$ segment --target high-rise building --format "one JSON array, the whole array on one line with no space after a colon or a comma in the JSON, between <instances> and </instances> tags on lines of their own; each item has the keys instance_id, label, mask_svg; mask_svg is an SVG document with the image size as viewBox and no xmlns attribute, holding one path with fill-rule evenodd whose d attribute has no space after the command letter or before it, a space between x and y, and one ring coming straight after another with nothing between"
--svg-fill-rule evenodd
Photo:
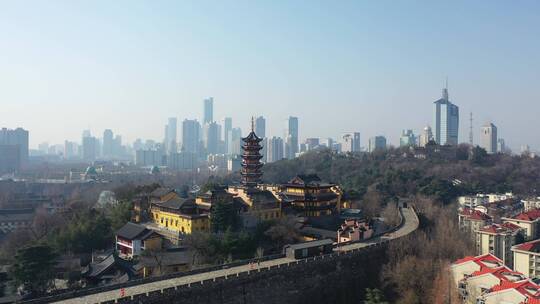
<instances>
[{"instance_id":1,"label":"high-rise building","mask_svg":"<svg viewBox=\"0 0 540 304\"><path fill-rule=\"evenodd\" d=\"M177 170L192 170L197 168L198 164L198 159L195 153L183 151L179 153L174 153L170 154L167 158L167 164L170 169Z\"/></svg>"},{"instance_id":2,"label":"high-rise building","mask_svg":"<svg viewBox=\"0 0 540 304\"><path fill-rule=\"evenodd\" d=\"M425 147L433 138L432 130L430 126L426 126L423 130L423 131L419 138L419 144L421 147Z\"/></svg>"},{"instance_id":3,"label":"high-rise building","mask_svg":"<svg viewBox=\"0 0 540 304\"><path fill-rule=\"evenodd\" d=\"M98 148L97 149L98 143L98 139L94 137L90 136L85 136L84 138L83 136L82 151L82 156L83 160L90 162L96 160Z\"/></svg>"},{"instance_id":4,"label":"high-rise building","mask_svg":"<svg viewBox=\"0 0 540 304\"><path fill-rule=\"evenodd\" d=\"M114 139L112 130L108 129L106 129L103 134L103 144L102 149L103 147L103 153L102 153L105 158L109 158L113 156L114 152L113 153Z\"/></svg>"},{"instance_id":5,"label":"high-rise building","mask_svg":"<svg viewBox=\"0 0 540 304\"><path fill-rule=\"evenodd\" d=\"M123 156L125 153L124 147L122 144L122 136L120 135L116 135L114 138L113 142L112 155L119 158Z\"/></svg>"},{"instance_id":6,"label":"high-rise building","mask_svg":"<svg viewBox=\"0 0 540 304\"><path fill-rule=\"evenodd\" d=\"M205 124L210 123L214 121L213 116L213 97L208 97L210 98L204 99L204 117L203 124Z\"/></svg>"},{"instance_id":7,"label":"high-rise building","mask_svg":"<svg viewBox=\"0 0 540 304\"><path fill-rule=\"evenodd\" d=\"M265 138L266 136L266 121L264 117L262 116L260 116L255 119L255 132L259 138Z\"/></svg>"},{"instance_id":8,"label":"high-rise building","mask_svg":"<svg viewBox=\"0 0 540 304\"><path fill-rule=\"evenodd\" d=\"M72 159L76 157L77 153L77 145L75 142L71 142L66 140L64 144L64 158L67 159Z\"/></svg>"},{"instance_id":9,"label":"high-rise building","mask_svg":"<svg viewBox=\"0 0 540 304\"><path fill-rule=\"evenodd\" d=\"M342 137L342 143L341 148L342 152L360 152L360 133L358 132L352 132L350 133L344 133Z\"/></svg>"},{"instance_id":10,"label":"high-rise building","mask_svg":"<svg viewBox=\"0 0 540 304\"><path fill-rule=\"evenodd\" d=\"M330 149L334 148L333 147L334 141L332 138L323 138L320 142L321 145L326 147Z\"/></svg>"},{"instance_id":11,"label":"high-rise building","mask_svg":"<svg viewBox=\"0 0 540 304\"><path fill-rule=\"evenodd\" d=\"M196 120L192 120L184 119L182 126L182 150L186 152L191 152L197 154L199 153L200 131L200 123Z\"/></svg>"},{"instance_id":12,"label":"high-rise building","mask_svg":"<svg viewBox=\"0 0 540 304\"><path fill-rule=\"evenodd\" d=\"M497 127L492 123L486 123L481 129L481 147L485 149L487 153L492 154L497 153Z\"/></svg>"},{"instance_id":13,"label":"high-rise building","mask_svg":"<svg viewBox=\"0 0 540 304\"><path fill-rule=\"evenodd\" d=\"M38 151L39 151L44 154L48 154L49 150L49 146L48 142L43 142L38 145Z\"/></svg>"},{"instance_id":14,"label":"high-rise building","mask_svg":"<svg viewBox=\"0 0 540 304\"><path fill-rule=\"evenodd\" d=\"M442 98L434 102L434 121L435 131L434 138L436 143L442 145L458 145L459 121L459 107L450 102L447 88L443 89Z\"/></svg>"},{"instance_id":15,"label":"high-rise building","mask_svg":"<svg viewBox=\"0 0 540 304\"><path fill-rule=\"evenodd\" d=\"M234 128L229 131L228 136L228 141L229 145L227 149L228 149L230 155L240 155L241 153L241 145L242 133L240 128Z\"/></svg>"},{"instance_id":16,"label":"high-rise building","mask_svg":"<svg viewBox=\"0 0 540 304\"><path fill-rule=\"evenodd\" d=\"M18 152L19 150L19 155L20 163L24 164L28 162L29 152L29 132L21 128L18 128L14 130L8 129L3 127L0 131L0 145L11 145L9 146L15 145L19 147Z\"/></svg>"},{"instance_id":17,"label":"high-rise building","mask_svg":"<svg viewBox=\"0 0 540 304\"><path fill-rule=\"evenodd\" d=\"M223 120L223 134L224 146L225 154L230 154L229 147L229 137L228 135L229 133L232 129L232 118L228 117L225 117Z\"/></svg>"},{"instance_id":18,"label":"high-rise building","mask_svg":"<svg viewBox=\"0 0 540 304\"><path fill-rule=\"evenodd\" d=\"M383 136L374 136L376 137L371 137L369 140L368 147L368 151L371 152L383 150L387 149L386 148L386 138Z\"/></svg>"},{"instance_id":19,"label":"high-rise building","mask_svg":"<svg viewBox=\"0 0 540 304\"><path fill-rule=\"evenodd\" d=\"M309 151L310 151L320 146L320 142L319 138L307 138L305 143L306 145L306 150Z\"/></svg>"},{"instance_id":20,"label":"high-rise building","mask_svg":"<svg viewBox=\"0 0 540 304\"><path fill-rule=\"evenodd\" d=\"M508 153L508 152L507 148L505 144L505 140L502 138L498 138L497 141L497 151L501 153Z\"/></svg>"},{"instance_id":21,"label":"high-rise building","mask_svg":"<svg viewBox=\"0 0 540 304\"><path fill-rule=\"evenodd\" d=\"M400 139L400 147L416 146L416 137L413 132L413 131L409 129L407 130L403 130Z\"/></svg>"},{"instance_id":22,"label":"high-rise building","mask_svg":"<svg viewBox=\"0 0 540 304\"><path fill-rule=\"evenodd\" d=\"M289 160L295 157L299 147L299 129L298 118L292 116L287 119L286 124L286 146L285 148L286 152L286 156Z\"/></svg>"},{"instance_id":23,"label":"high-rise building","mask_svg":"<svg viewBox=\"0 0 540 304\"><path fill-rule=\"evenodd\" d=\"M82 135L83 139L85 137L90 137L91 135L91 134L90 130L83 130Z\"/></svg>"},{"instance_id":24,"label":"high-rise building","mask_svg":"<svg viewBox=\"0 0 540 304\"><path fill-rule=\"evenodd\" d=\"M272 137L268 139L267 146L267 161L268 163L273 162L284 159L284 143L282 138L278 137Z\"/></svg>"},{"instance_id":25,"label":"high-rise building","mask_svg":"<svg viewBox=\"0 0 540 304\"><path fill-rule=\"evenodd\" d=\"M220 131L219 133L220 128L218 124L215 122L210 122L205 125L205 147L208 155L209 154L217 154L220 140Z\"/></svg>"},{"instance_id":26,"label":"high-rise building","mask_svg":"<svg viewBox=\"0 0 540 304\"><path fill-rule=\"evenodd\" d=\"M163 151L159 149L151 149L145 150L141 149L136 151L135 164L138 166L144 167L155 166L161 166L164 154L163 156Z\"/></svg>"},{"instance_id":27,"label":"high-rise building","mask_svg":"<svg viewBox=\"0 0 540 304\"><path fill-rule=\"evenodd\" d=\"M15 145L1 144L0 142L0 174L11 173L15 173L19 171L21 166L21 160L20 145Z\"/></svg>"},{"instance_id":28,"label":"high-rise building","mask_svg":"<svg viewBox=\"0 0 540 304\"><path fill-rule=\"evenodd\" d=\"M173 117L172 117L168 119L168 123L165 128L165 141L164 143L166 148L169 153L175 153L177 150L177 118Z\"/></svg>"}]
</instances>

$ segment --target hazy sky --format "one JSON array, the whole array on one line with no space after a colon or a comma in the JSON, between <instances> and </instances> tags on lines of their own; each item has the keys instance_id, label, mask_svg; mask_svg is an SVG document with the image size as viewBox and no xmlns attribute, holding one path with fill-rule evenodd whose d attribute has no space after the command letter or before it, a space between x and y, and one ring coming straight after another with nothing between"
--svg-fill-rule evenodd
<instances>
[{"instance_id":1,"label":"hazy sky","mask_svg":"<svg viewBox=\"0 0 540 304\"><path fill-rule=\"evenodd\" d=\"M102 136L103 129L110 128L131 142L137 138L162 140L164 123L171 116L202 119L202 99L212 95L215 100L215 119L233 116L233 124L247 130L251 115L264 115L267 119L267 134L282 136L286 117L291 115L300 117L300 137L336 137L345 131L361 131L362 145L366 146L368 137L381 134L396 144L402 129L413 129L418 133L425 124L432 124L432 102L439 97L445 77L449 77L450 99L461 108L460 141L468 141L469 111L475 112L475 138L478 142L479 127L489 119L499 127L499 133L515 150L525 143L540 149L540 1L192 1L0 1L0 127L24 127L30 131L31 147L41 142L62 143L64 139L79 141L83 129L91 128L93 134Z\"/></svg>"}]
</instances>

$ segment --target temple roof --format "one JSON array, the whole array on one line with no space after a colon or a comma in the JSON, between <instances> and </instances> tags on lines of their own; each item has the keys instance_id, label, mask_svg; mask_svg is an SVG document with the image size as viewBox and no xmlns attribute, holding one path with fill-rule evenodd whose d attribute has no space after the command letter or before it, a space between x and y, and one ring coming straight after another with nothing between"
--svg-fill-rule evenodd
<instances>
[{"instance_id":1,"label":"temple roof","mask_svg":"<svg viewBox=\"0 0 540 304\"><path fill-rule=\"evenodd\" d=\"M259 142L263 140L257 136L254 131L251 131L248 135L248 136L241 139L245 142L254 141Z\"/></svg>"}]
</instances>

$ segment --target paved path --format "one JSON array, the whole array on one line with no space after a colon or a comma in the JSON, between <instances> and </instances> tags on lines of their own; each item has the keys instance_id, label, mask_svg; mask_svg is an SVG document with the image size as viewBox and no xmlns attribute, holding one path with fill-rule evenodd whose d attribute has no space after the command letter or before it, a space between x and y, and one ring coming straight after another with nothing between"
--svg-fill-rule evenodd
<instances>
[{"instance_id":1,"label":"paved path","mask_svg":"<svg viewBox=\"0 0 540 304\"><path fill-rule=\"evenodd\" d=\"M73 304L85 303L90 304L119 299L117 298L155 291L186 284L199 282L205 280L226 276L235 275L239 273L268 267L282 264L286 264L296 260L287 258L281 258L262 262L259 265L244 265L182 277L170 279L123 288L123 295L120 290L116 290L98 293L71 299L60 301L54 303ZM387 239L395 239L406 235L416 230L419 224L417 216L412 209L403 208L404 224L400 229L384 237ZM381 241L380 237L364 243L357 243L341 247L339 250L344 251L365 247Z\"/></svg>"}]
</instances>

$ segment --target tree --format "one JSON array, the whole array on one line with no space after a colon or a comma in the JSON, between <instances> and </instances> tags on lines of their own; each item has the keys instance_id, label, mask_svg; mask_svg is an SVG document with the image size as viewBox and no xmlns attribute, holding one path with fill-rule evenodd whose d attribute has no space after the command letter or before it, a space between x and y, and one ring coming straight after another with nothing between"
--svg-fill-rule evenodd
<instances>
[{"instance_id":1,"label":"tree","mask_svg":"<svg viewBox=\"0 0 540 304\"><path fill-rule=\"evenodd\" d=\"M131 221L132 209L132 203L127 201L121 201L116 205L112 207L108 213L108 218L110 219L112 231L116 231L126 224L126 222Z\"/></svg>"},{"instance_id":2,"label":"tree","mask_svg":"<svg viewBox=\"0 0 540 304\"><path fill-rule=\"evenodd\" d=\"M387 227L390 228L396 227L399 224L400 220L399 215L399 211L397 206L395 202L390 202L390 204L389 202L383 211L382 211L381 215L384 219L384 222Z\"/></svg>"},{"instance_id":3,"label":"tree","mask_svg":"<svg viewBox=\"0 0 540 304\"><path fill-rule=\"evenodd\" d=\"M363 303L366 304L387 304L390 302L385 301L383 293L378 289L373 289L367 288L366 291L366 298Z\"/></svg>"},{"instance_id":4,"label":"tree","mask_svg":"<svg viewBox=\"0 0 540 304\"><path fill-rule=\"evenodd\" d=\"M53 270L56 263L57 254L47 245L35 245L18 250L15 256L15 261L11 270L11 274L17 287L22 286L23 290L40 295L45 293L54 286L54 274Z\"/></svg>"},{"instance_id":5,"label":"tree","mask_svg":"<svg viewBox=\"0 0 540 304\"><path fill-rule=\"evenodd\" d=\"M238 228L239 224L239 217L235 208L232 202L219 202L214 205L212 209L211 222L211 227L214 232L224 232L230 229L234 231Z\"/></svg>"},{"instance_id":6,"label":"tree","mask_svg":"<svg viewBox=\"0 0 540 304\"><path fill-rule=\"evenodd\" d=\"M74 216L65 227L56 231L51 238L51 242L59 252L84 253L89 253L93 250L106 248L113 239L110 220L103 214L92 210L88 210L79 213Z\"/></svg>"},{"instance_id":7,"label":"tree","mask_svg":"<svg viewBox=\"0 0 540 304\"><path fill-rule=\"evenodd\" d=\"M280 220L270 227L264 234L269 237L270 237L274 245L280 249L287 244L291 244L296 243L300 239L300 235L298 230L295 226L294 219L290 218L286 218Z\"/></svg>"},{"instance_id":8,"label":"tree","mask_svg":"<svg viewBox=\"0 0 540 304\"><path fill-rule=\"evenodd\" d=\"M477 165L481 165L485 164L486 160L488 156L486 150L478 146L477 146L473 148L471 154L471 161L472 163Z\"/></svg>"}]
</instances>

